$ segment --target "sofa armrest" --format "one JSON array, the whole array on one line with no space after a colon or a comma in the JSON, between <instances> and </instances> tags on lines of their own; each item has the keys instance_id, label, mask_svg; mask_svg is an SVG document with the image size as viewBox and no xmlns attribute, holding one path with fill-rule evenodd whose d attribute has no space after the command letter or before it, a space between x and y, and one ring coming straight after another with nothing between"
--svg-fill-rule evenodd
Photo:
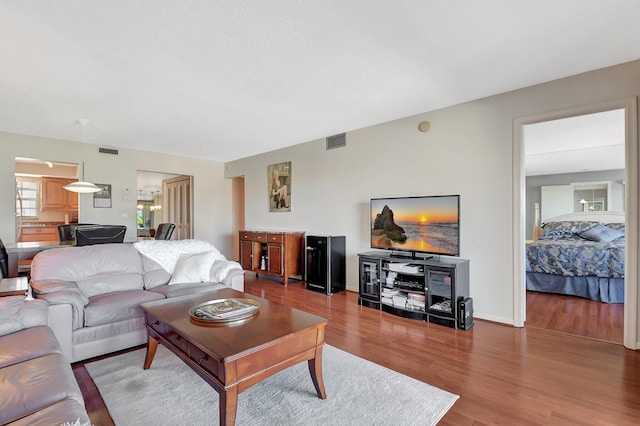
<instances>
[{"instance_id":1,"label":"sofa armrest","mask_svg":"<svg viewBox=\"0 0 640 426\"><path fill-rule=\"evenodd\" d=\"M78 294L84 306L89 303L89 299L80 289L75 282L58 280L40 280L38 281L32 281L30 285L33 294L36 295L48 294L58 292L69 292Z\"/></svg>"},{"instance_id":2,"label":"sofa armrest","mask_svg":"<svg viewBox=\"0 0 640 426\"><path fill-rule=\"evenodd\" d=\"M24 329L42 325L47 325L48 311L48 304L42 301L32 300L27 300L22 296L11 296L9 297L0 297L0 336L16 332Z\"/></svg>"},{"instance_id":3,"label":"sofa armrest","mask_svg":"<svg viewBox=\"0 0 640 426\"><path fill-rule=\"evenodd\" d=\"M244 292L244 270L233 269L228 272L221 282L224 285L239 291Z\"/></svg>"},{"instance_id":4,"label":"sofa armrest","mask_svg":"<svg viewBox=\"0 0 640 426\"><path fill-rule=\"evenodd\" d=\"M70 304L72 307L72 326L74 330L83 326L84 322L84 307L89 303L89 299L80 289L75 282L58 280L39 280L37 281L32 281L30 286L32 291L32 295L37 299L45 299L50 305L65 304Z\"/></svg>"},{"instance_id":5,"label":"sofa armrest","mask_svg":"<svg viewBox=\"0 0 640 426\"><path fill-rule=\"evenodd\" d=\"M236 273L240 272L242 273L244 272L241 265L235 261L231 261L224 259L219 259L214 261L212 266L210 269L210 280L213 282L219 282L228 285L225 280L228 276L230 280Z\"/></svg>"},{"instance_id":6,"label":"sofa armrest","mask_svg":"<svg viewBox=\"0 0 640 426\"><path fill-rule=\"evenodd\" d=\"M83 298L75 292L65 291L56 291L56 292L41 294L33 294L38 299L46 300L49 304L51 309L54 305L70 305L72 314L68 321L73 330L83 327L84 321L84 308L85 304Z\"/></svg>"},{"instance_id":7,"label":"sofa armrest","mask_svg":"<svg viewBox=\"0 0 640 426\"><path fill-rule=\"evenodd\" d=\"M62 349L63 353L70 362L73 362L73 346L72 342L73 330L73 309L71 304L58 304L49 306L48 326L51 328Z\"/></svg>"}]
</instances>

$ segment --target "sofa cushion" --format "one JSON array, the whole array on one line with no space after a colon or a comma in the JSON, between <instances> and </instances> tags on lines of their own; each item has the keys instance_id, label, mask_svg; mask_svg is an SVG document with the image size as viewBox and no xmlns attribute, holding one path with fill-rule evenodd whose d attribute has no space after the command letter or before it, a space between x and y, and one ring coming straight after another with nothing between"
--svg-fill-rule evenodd
<instances>
[{"instance_id":1,"label":"sofa cushion","mask_svg":"<svg viewBox=\"0 0 640 426\"><path fill-rule=\"evenodd\" d=\"M0 369L0 424L9 423L66 399L72 399L84 406L83 398L68 361L62 354L53 353L12 365Z\"/></svg>"},{"instance_id":2,"label":"sofa cushion","mask_svg":"<svg viewBox=\"0 0 640 426\"><path fill-rule=\"evenodd\" d=\"M23 329L41 325L46 325L48 322L48 305L46 301L36 300L25 300L24 296L0 297L0 336L18 331Z\"/></svg>"},{"instance_id":3,"label":"sofa cushion","mask_svg":"<svg viewBox=\"0 0 640 426\"><path fill-rule=\"evenodd\" d=\"M118 339L136 332L141 332L144 338L139 344L146 342L146 333L144 317L141 317L89 327L83 327L74 331L72 337L72 342L75 349L84 346L95 346L98 341L107 342L113 339ZM109 353L115 350L108 344L103 353Z\"/></svg>"},{"instance_id":4,"label":"sofa cushion","mask_svg":"<svg viewBox=\"0 0 640 426\"><path fill-rule=\"evenodd\" d=\"M141 255L142 264L144 273L143 272L144 288L146 289L150 289L158 286L167 284L171 278L171 273L162 268L162 266L147 256Z\"/></svg>"},{"instance_id":5,"label":"sofa cushion","mask_svg":"<svg viewBox=\"0 0 640 426\"><path fill-rule=\"evenodd\" d=\"M31 276L33 281L44 280L80 281L98 275L129 273L137 273L142 274L142 266L141 259L133 244L101 244L76 247L57 248L39 252L33 259L32 264Z\"/></svg>"},{"instance_id":6,"label":"sofa cushion","mask_svg":"<svg viewBox=\"0 0 640 426\"><path fill-rule=\"evenodd\" d=\"M84 406L74 399L67 398L63 400L9 424L8 426L40 426L63 425L65 424L83 426L90 425L91 423Z\"/></svg>"},{"instance_id":7,"label":"sofa cushion","mask_svg":"<svg viewBox=\"0 0 640 426\"><path fill-rule=\"evenodd\" d=\"M5 335L0 337L0 368L1 368L35 358L54 353L62 353L60 346L52 330L47 325L41 325Z\"/></svg>"},{"instance_id":8,"label":"sofa cushion","mask_svg":"<svg viewBox=\"0 0 640 426\"><path fill-rule=\"evenodd\" d=\"M160 294L142 290L129 290L99 295L90 298L90 302L85 308L85 326L93 326L115 322L143 316L143 312L139 305L146 302L163 299L165 297Z\"/></svg>"},{"instance_id":9,"label":"sofa cushion","mask_svg":"<svg viewBox=\"0 0 640 426\"><path fill-rule=\"evenodd\" d=\"M213 291L227 287L219 283L206 282L206 283L199 282L197 283L186 283L175 285L165 285L156 287L148 291L162 295L167 298L206 292Z\"/></svg>"},{"instance_id":10,"label":"sofa cushion","mask_svg":"<svg viewBox=\"0 0 640 426\"><path fill-rule=\"evenodd\" d=\"M142 275L134 272L135 273L117 273L101 275L82 280L77 282L78 288L84 293L86 297L90 298L94 296L103 294L131 290L142 290L144 285Z\"/></svg>"},{"instance_id":11,"label":"sofa cushion","mask_svg":"<svg viewBox=\"0 0 640 426\"><path fill-rule=\"evenodd\" d=\"M144 273L143 278L145 289L151 289L158 286L168 284L171 278L171 274L164 270L165 269L160 268L160 269L149 271Z\"/></svg>"},{"instance_id":12,"label":"sofa cushion","mask_svg":"<svg viewBox=\"0 0 640 426\"><path fill-rule=\"evenodd\" d=\"M170 285L178 283L187 283L208 282L210 279L210 271L214 261L214 252L204 252L202 253L182 253L179 257L172 275L172 277L168 284Z\"/></svg>"}]
</instances>

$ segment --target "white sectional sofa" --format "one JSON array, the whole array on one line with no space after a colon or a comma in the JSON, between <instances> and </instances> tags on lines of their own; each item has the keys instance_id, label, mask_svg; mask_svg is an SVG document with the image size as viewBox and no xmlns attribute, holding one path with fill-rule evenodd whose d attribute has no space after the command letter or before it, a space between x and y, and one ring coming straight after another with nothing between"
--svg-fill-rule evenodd
<instances>
[{"instance_id":1,"label":"white sectional sofa","mask_svg":"<svg viewBox=\"0 0 640 426\"><path fill-rule=\"evenodd\" d=\"M192 240L165 241L161 240L149 240L131 244L110 244L54 249L43 251L34 257L31 268L31 290L35 298L46 300L49 304L49 323L65 354L71 363L145 343L146 335L143 313L139 305L150 301L230 287L240 291L244 291L244 277L242 268L237 262L229 261L212 245L204 241Z\"/></svg>"}]
</instances>

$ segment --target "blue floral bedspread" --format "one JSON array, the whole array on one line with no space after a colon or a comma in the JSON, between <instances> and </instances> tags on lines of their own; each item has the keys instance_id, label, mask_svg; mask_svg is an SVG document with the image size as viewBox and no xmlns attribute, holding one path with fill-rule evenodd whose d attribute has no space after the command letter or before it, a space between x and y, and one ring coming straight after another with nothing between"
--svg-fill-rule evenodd
<instances>
[{"instance_id":1,"label":"blue floral bedspread","mask_svg":"<svg viewBox=\"0 0 640 426\"><path fill-rule=\"evenodd\" d=\"M625 241L596 242L583 239L579 237L562 239L540 240L528 243L526 247L526 271L567 276L591 276L615 278L624 278Z\"/></svg>"}]
</instances>

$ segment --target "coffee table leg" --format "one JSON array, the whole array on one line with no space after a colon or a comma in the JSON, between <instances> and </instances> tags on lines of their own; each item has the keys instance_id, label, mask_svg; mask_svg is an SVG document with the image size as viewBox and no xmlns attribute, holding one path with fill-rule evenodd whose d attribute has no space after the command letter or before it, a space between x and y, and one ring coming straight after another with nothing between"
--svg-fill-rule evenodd
<instances>
[{"instance_id":1,"label":"coffee table leg","mask_svg":"<svg viewBox=\"0 0 640 426\"><path fill-rule=\"evenodd\" d=\"M308 360L308 366L311 377L315 388L318 395L320 399L326 399L326 393L325 391L322 373L322 351L323 347L321 346L316 349L316 358Z\"/></svg>"},{"instance_id":2,"label":"coffee table leg","mask_svg":"<svg viewBox=\"0 0 640 426\"><path fill-rule=\"evenodd\" d=\"M145 359L144 366L143 368L146 369L150 368L155 356L158 345L158 341L154 338L150 336L148 336L148 340Z\"/></svg>"},{"instance_id":3,"label":"coffee table leg","mask_svg":"<svg viewBox=\"0 0 640 426\"><path fill-rule=\"evenodd\" d=\"M235 424L235 420L237 409L237 401L238 395L237 388L238 387L234 386L223 390L219 392L219 406L220 422L219 422L221 426L232 426Z\"/></svg>"}]
</instances>

